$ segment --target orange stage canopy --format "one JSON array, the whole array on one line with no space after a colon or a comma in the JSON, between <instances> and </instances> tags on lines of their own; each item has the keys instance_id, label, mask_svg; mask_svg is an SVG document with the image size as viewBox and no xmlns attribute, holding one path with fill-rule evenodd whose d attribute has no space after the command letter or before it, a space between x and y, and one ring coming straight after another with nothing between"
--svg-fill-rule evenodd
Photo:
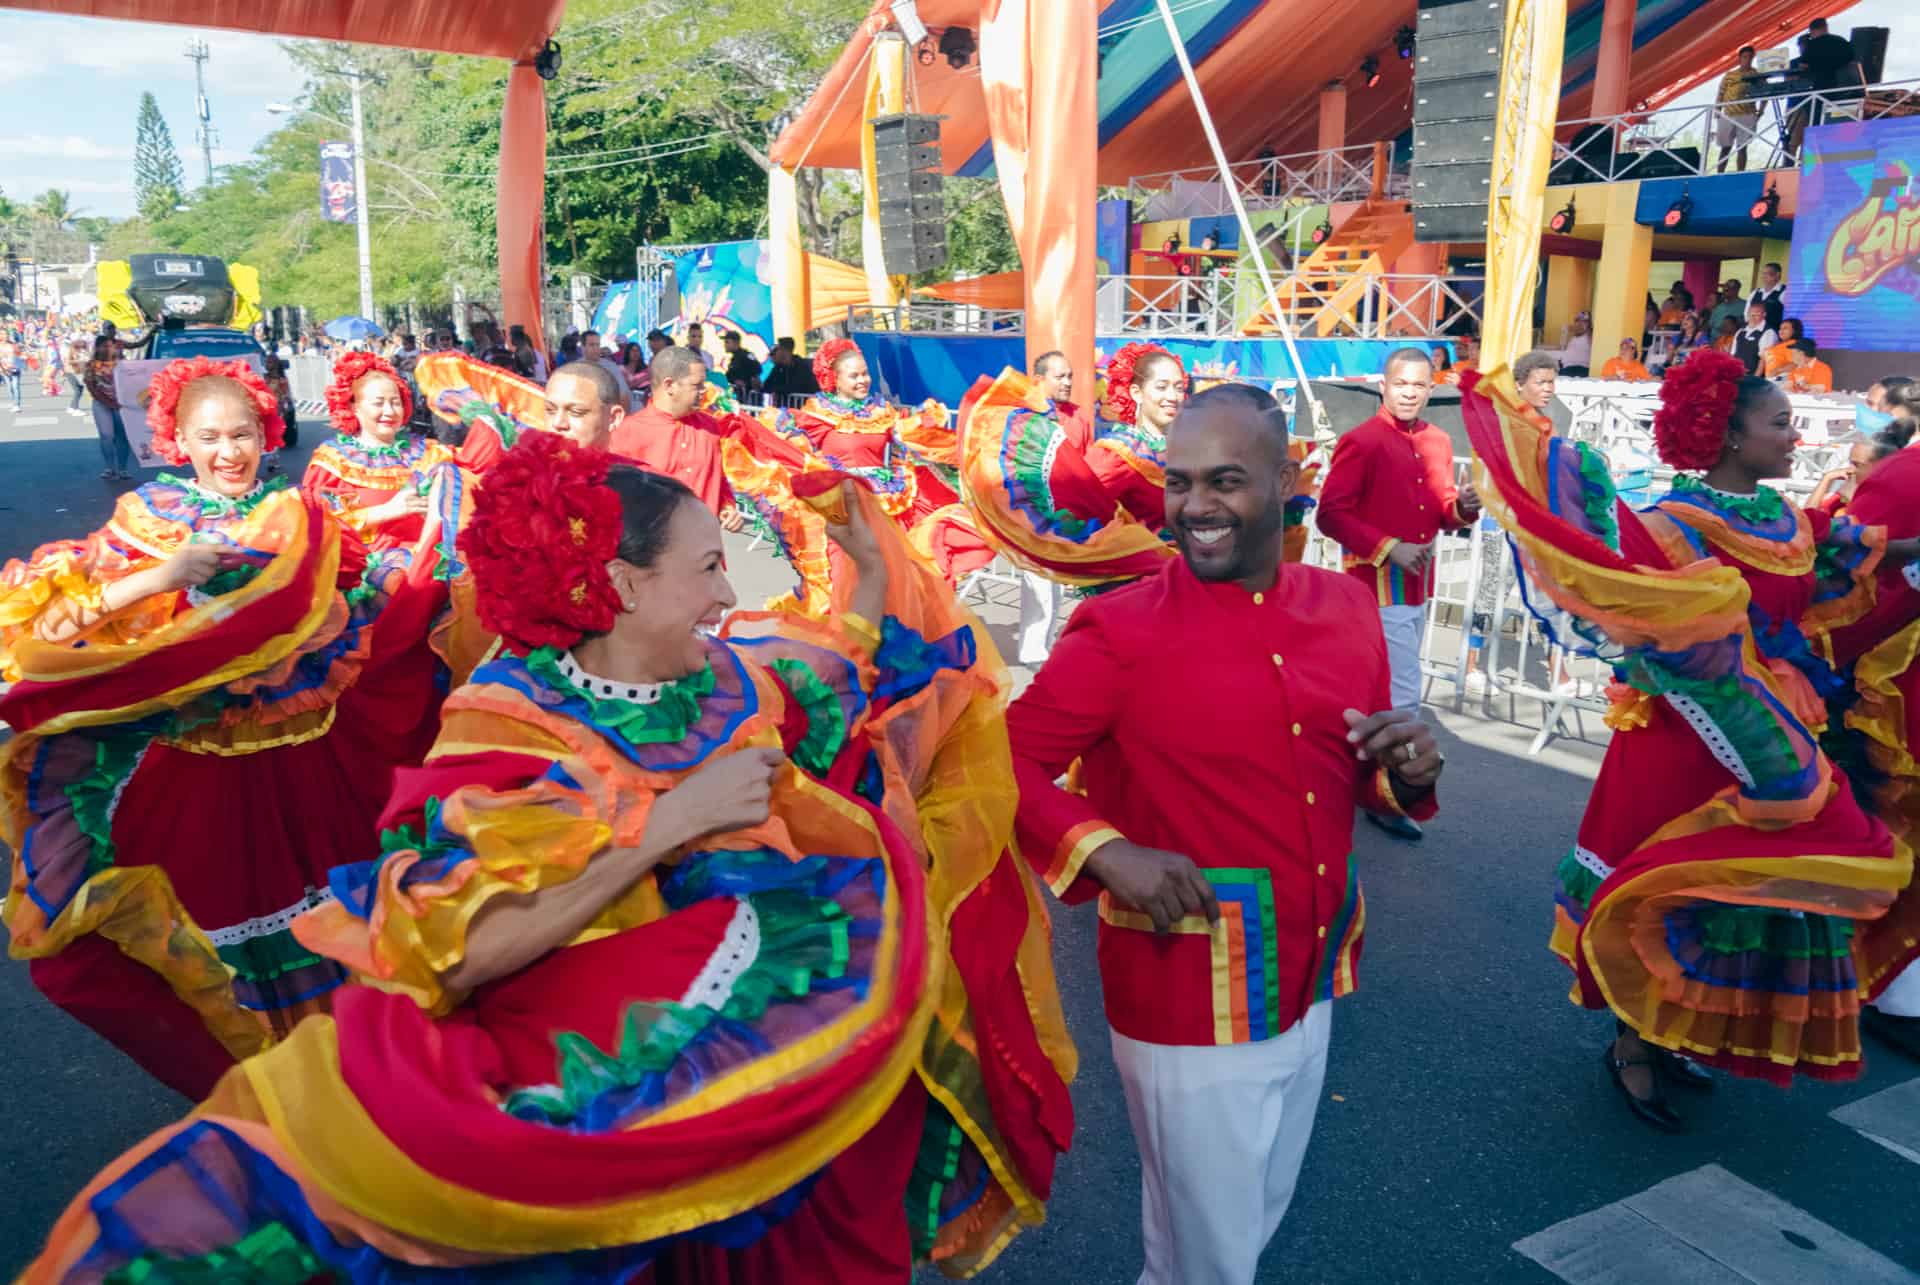
<instances>
[{"instance_id":1,"label":"orange stage canopy","mask_svg":"<svg viewBox=\"0 0 1920 1285\"><path fill-rule=\"evenodd\" d=\"M513 63L504 108L498 175L498 245L504 322L523 325L538 343L541 337L542 229L546 136L544 85L533 69L533 57L558 28L567 0L491 0L484 4L423 0L0 0L0 8L236 30L293 38L363 43L507 59Z\"/></svg>"}]
</instances>

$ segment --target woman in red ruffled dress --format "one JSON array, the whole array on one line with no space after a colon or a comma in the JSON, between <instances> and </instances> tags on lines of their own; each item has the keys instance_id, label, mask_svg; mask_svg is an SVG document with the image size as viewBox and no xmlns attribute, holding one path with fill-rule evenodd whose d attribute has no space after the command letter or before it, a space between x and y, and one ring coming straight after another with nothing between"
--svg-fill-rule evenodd
<instances>
[{"instance_id":1,"label":"woman in red ruffled dress","mask_svg":"<svg viewBox=\"0 0 1920 1285\"><path fill-rule=\"evenodd\" d=\"M829 468L864 480L876 491L887 514L903 526L913 547L954 584L989 563L994 555L958 496L958 439L942 408L930 401L917 412L906 412L873 395L873 379L864 355L852 341L838 338L823 345L813 363L820 392L795 412L796 426Z\"/></svg>"},{"instance_id":2,"label":"woman in red ruffled dress","mask_svg":"<svg viewBox=\"0 0 1920 1285\"><path fill-rule=\"evenodd\" d=\"M1514 398L1510 382L1483 389L1469 373L1462 403L1493 511L1514 540L1533 606L1559 643L1612 662L1616 676L1607 722L1615 731L1572 850L1561 862L1552 948L1574 969L1573 1001L1616 1015L1616 1035L1605 1051L1606 1068L1635 1116L1663 1131L1684 1127L1663 1086L1712 1087L1700 1063L1786 1085L1797 1075L1841 1081L1860 1073L1860 1006L1891 980L1920 937L1920 904L1908 893L1913 855L1857 803L1846 776L1820 748L1828 699L1847 685L1810 640L1865 613L1877 564L1914 560L1920 544L1797 507L1766 482L1789 476L1797 438L1786 396L1729 356L1701 351L1667 374L1654 427L1660 458L1678 471L1671 492L1641 514L1618 503L1604 459L1586 445L1555 438Z\"/></svg>"},{"instance_id":3,"label":"woman in red ruffled dress","mask_svg":"<svg viewBox=\"0 0 1920 1285\"><path fill-rule=\"evenodd\" d=\"M5 911L11 946L43 993L178 1091L197 1097L235 1060L265 1047L307 1013L325 1009L346 971L293 940L291 919L327 897L329 869L368 852L392 771L439 701L431 685L387 682L395 645L374 637L387 609L408 612L404 580L367 573L360 541L284 479L260 482L261 457L282 443L278 400L244 363L175 361L154 377L149 413L156 451L191 475L164 475L122 496L108 525L84 539L52 543L0 570L0 667L14 685L0 702L0 717L15 729L0 776L4 838L17 855Z\"/></svg>"}]
</instances>

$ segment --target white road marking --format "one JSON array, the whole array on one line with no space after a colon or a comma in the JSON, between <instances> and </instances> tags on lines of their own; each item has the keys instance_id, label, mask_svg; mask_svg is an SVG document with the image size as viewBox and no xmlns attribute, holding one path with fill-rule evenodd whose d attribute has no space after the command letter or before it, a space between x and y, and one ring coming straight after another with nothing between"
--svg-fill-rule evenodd
<instances>
[{"instance_id":1,"label":"white road marking","mask_svg":"<svg viewBox=\"0 0 1920 1285\"><path fill-rule=\"evenodd\" d=\"M42 426L57 423L58 417L54 415L37 415L35 416L18 416L5 421L0 421L0 427L8 426L19 427Z\"/></svg>"},{"instance_id":2,"label":"white road marking","mask_svg":"<svg viewBox=\"0 0 1920 1285\"><path fill-rule=\"evenodd\" d=\"M1624 1200L1562 1222L1514 1244L1515 1249L1572 1285L1799 1285L1814 1281L1846 1281L1850 1285L1920 1285L1919 1275L1713 1164L1667 1180Z\"/></svg>"},{"instance_id":3,"label":"white road marking","mask_svg":"<svg viewBox=\"0 0 1920 1285\"><path fill-rule=\"evenodd\" d=\"M1920 1077L1848 1104L1830 1113L1832 1118L1915 1163L1920 1163Z\"/></svg>"}]
</instances>

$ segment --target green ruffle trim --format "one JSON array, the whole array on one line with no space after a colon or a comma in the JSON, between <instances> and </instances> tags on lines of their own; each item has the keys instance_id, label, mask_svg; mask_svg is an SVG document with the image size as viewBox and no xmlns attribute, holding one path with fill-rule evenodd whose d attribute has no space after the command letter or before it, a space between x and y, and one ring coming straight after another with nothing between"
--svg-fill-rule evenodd
<instances>
[{"instance_id":1,"label":"green ruffle trim","mask_svg":"<svg viewBox=\"0 0 1920 1285\"><path fill-rule=\"evenodd\" d=\"M178 486L183 490L185 503L197 509L203 517L224 516L246 517L272 495L288 488L292 484L286 476L275 477L260 484L247 496L235 498L219 495L204 489L195 480L163 472L156 477L159 482Z\"/></svg>"},{"instance_id":2,"label":"green ruffle trim","mask_svg":"<svg viewBox=\"0 0 1920 1285\"><path fill-rule=\"evenodd\" d=\"M967 1139L965 1134L941 1103L929 1098L920 1142L909 1178L905 1198L905 1208L915 1260L925 1260L934 1248L941 1223L942 1203L947 1190L956 1179Z\"/></svg>"},{"instance_id":3,"label":"green ruffle trim","mask_svg":"<svg viewBox=\"0 0 1920 1285\"><path fill-rule=\"evenodd\" d=\"M510 449L516 445L520 431L512 419L479 397L475 397L460 408L459 420L462 425L470 428L476 421L485 420L495 431L505 448Z\"/></svg>"},{"instance_id":4,"label":"green ruffle trim","mask_svg":"<svg viewBox=\"0 0 1920 1285\"><path fill-rule=\"evenodd\" d=\"M302 1243L283 1222L273 1221L251 1231L233 1245L188 1258L172 1257L151 1250L105 1277L111 1285L199 1285L245 1281L257 1285L302 1285L316 1279L331 1279L331 1269Z\"/></svg>"},{"instance_id":5,"label":"green ruffle trim","mask_svg":"<svg viewBox=\"0 0 1920 1285\"><path fill-rule=\"evenodd\" d=\"M120 791L137 766L151 738L146 735L115 735L96 741L94 767L87 775L65 787L64 791L72 808L76 824L89 841L91 851L88 861L89 875L116 864L117 851L111 835L112 816Z\"/></svg>"},{"instance_id":6,"label":"green ruffle trim","mask_svg":"<svg viewBox=\"0 0 1920 1285\"><path fill-rule=\"evenodd\" d=\"M237 943L218 947L217 952L221 960L243 981L265 983L284 975L322 962L322 958L298 942L289 927Z\"/></svg>"},{"instance_id":7,"label":"green ruffle trim","mask_svg":"<svg viewBox=\"0 0 1920 1285\"><path fill-rule=\"evenodd\" d=\"M1673 490L1678 493L1690 494L1706 501L1712 507L1754 523L1769 523L1779 520L1784 512L1784 499L1780 492L1772 488L1763 486L1750 496L1732 495L1708 486L1700 479L1687 474L1677 474L1673 480Z\"/></svg>"},{"instance_id":8,"label":"green ruffle trim","mask_svg":"<svg viewBox=\"0 0 1920 1285\"><path fill-rule=\"evenodd\" d=\"M219 573L204 582L197 590L198 595L207 598L217 598L236 591L251 582L258 574L260 569L249 565L243 565Z\"/></svg>"},{"instance_id":9,"label":"green ruffle trim","mask_svg":"<svg viewBox=\"0 0 1920 1285\"><path fill-rule=\"evenodd\" d=\"M1559 862L1555 873L1567 897L1582 908L1589 906L1592 898L1603 882L1601 878L1579 860L1574 850L1570 849L1566 856Z\"/></svg>"},{"instance_id":10,"label":"green ruffle trim","mask_svg":"<svg viewBox=\"0 0 1920 1285\"><path fill-rule=\"evenodd\" d=\"M404 456L405 446L407 439L404 431L392 444L384 445L372 442L357 435L340 434L338 440L341 444L353 447L372 460L390 460L396 463L406 463Z\"/></svg>"},{"instance_id":11,"label":"green ruffle trim","mask_svg":"<svg viewBox=\"0 0 1920 1285\"><path fill-rule=\"evenodd\" d=\"M656 701L638 704L618 698L604 698L574 684L559 667L557 648L543 647L528 653L525 666L552 689L572 694L588 706L594 722L619 734L631 744L671 744L685 740L692 725L700 718L700 701L714 691L717 679L710 664L693 676L665 685Z\"/></svg>"},{"instance_id":12,"label":"green ruffle trim","mask_svg":"<svg viewBox=\"0 0 1920 1285\"><path fill-rule=\"evenodd\" d=\"M1756 795L1763 798L1768 784L1797 776L1803 770L1787 735L1766 704L1746 692L1735 674L1708 679L1688 678L1661 666L1648 664L1644 655L1632 657L1625 674L1630 686L1654 696L1677 695L1692 699L1700 706L1729 741L1756 784Z\"/></svg>"},{"instance_id":13,"label":"green ruffle trim","mask_svg":"<svg viewBox=\"0 0 1920 1285\"><path fill-rule=\"evenodd\" d=\"M1583 488L1583 512L1589 524L1610 550L1618 552L1620 540L1616 511L1617 493L1606 458L1585 442L1575 442L1574 446Z\"/></svg>"},{"instance_id":14,"label":"green ruffle trim","mask_svg":"<svg viewBox=\"0 0 1920 1285\"><path fill-rule=\"evenodd\" d=\"M557 1035L558 1084L518 1089L508 1096L503 1108L516 1117L563 1127L579 1119L601 1096L636 1087L650 1075L663 1074L715 1021L750 1022L760 1018L773 1002L806 996L815 980L844 976L850 956L849 922L839 903L789 890L772 890L747 897L759 920L759 947L751 964L734 980L729 996L718 1012L707 1006L687 1007L676 1002L634 1003L627 1008L617 1051L604 1052L587 1037L571 1031Z\"/></svg>"},{"instance_id":15,"label":"green ruffle trim","mask_svg":"<svg viewBox=\"0 0 1920 1285\"><path fill-rule=\"evenodd\" d=\"M771 667L784 683L807 715L808 724L805 736L791 756L802 769L817 777L824 777L847 742L848 729L844 707L839 696L802 661L791 658L774 659Z\"/></svg>"},{"instance_id":16,"label":"green ruffle trim","mask_svg":"<svg viewBox=\"0 0 1920 1285\"><path fill-rule=\"evenodd\" d=\"M1034 415L1027 419L1010 453L1010 472L1023 491L1029 503L1065 538L1077 540L1085 535L1093 523L1061 508L1053 496L1048 464L1054 442L1065 432L1052 415Z\"/></svg>"},{"instance_id":17,"label":"green ruffle trim","mask_svg":"<svg viewBox=\"0 0 1920 1285\"><path fill-rule=\"evenodd\" d=\"M1845 917L1812 914L1798 915L1767 907L1715 906L1699 910L1696 920L1704 947L1713 952L1727 955L1760 952L1776 957L1795 959L1848 957L1851 953L1855 924Z\"/></svg>"}]
</instances>

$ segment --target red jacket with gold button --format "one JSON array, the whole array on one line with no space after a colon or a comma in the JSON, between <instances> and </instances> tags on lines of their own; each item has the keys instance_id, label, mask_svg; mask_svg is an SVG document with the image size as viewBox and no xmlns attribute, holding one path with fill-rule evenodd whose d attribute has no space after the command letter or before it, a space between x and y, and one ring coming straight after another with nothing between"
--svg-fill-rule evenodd
<instances>
[{"instance_id":1,"label":"red jacket with gold button","mask_svg":"<svg viewBox=\"0 0 1920 1285\"><path fill-rule=\"evenodd\" d=\"M1451 439L1445 431L1423 420L1401 423L1384 411L1342 436L1336 446L1318 502L1317 519L1320 530L1344 548L1344 568L1368 586L1378 606L1423 606L1432 590L1432 563L1424 575L1412 576L1390 562L1387 555L1398 543L1427 544L1441 531L1466 527L1458 511Z\"/></svg>"},{"instance_id":2,"label":"red jacket with gold button","mask_svg":"<svg viewBox=\"0 0 1920 1285\"><path fill-rule=\"evenodd\" d=\"M1368 595L1347 576L1295 564L1283 564L1273 591L1252 595L1237 585L1203 583L1178 559L1153 576L1081 603L1045 666L1007 715L1020 797L1015 833L1022 853L1053 891L1070 903L1100 896L1099 960L1108 1021L1123 1035L1146 1042L1181 1045L1233 1044L1277 1037L1315 1002L1352 991L1365 916L1358 880L1349 863L1355 807L1399 812L1383 768L1356 760L1342 711L1390 709L1389 670L1378 616ZM1147 916L1116 902L1080 871L1090 852L1119 835L1137 844L1182 853L1200 865L1215 888L1223 915L1217 925L1193 915L1157 937ZM1075 759L1081 760L1084 796L1055 783ZM1431 794L1406 811L1422 820L1437 811Z\"/></svg>"}]
</instances>

